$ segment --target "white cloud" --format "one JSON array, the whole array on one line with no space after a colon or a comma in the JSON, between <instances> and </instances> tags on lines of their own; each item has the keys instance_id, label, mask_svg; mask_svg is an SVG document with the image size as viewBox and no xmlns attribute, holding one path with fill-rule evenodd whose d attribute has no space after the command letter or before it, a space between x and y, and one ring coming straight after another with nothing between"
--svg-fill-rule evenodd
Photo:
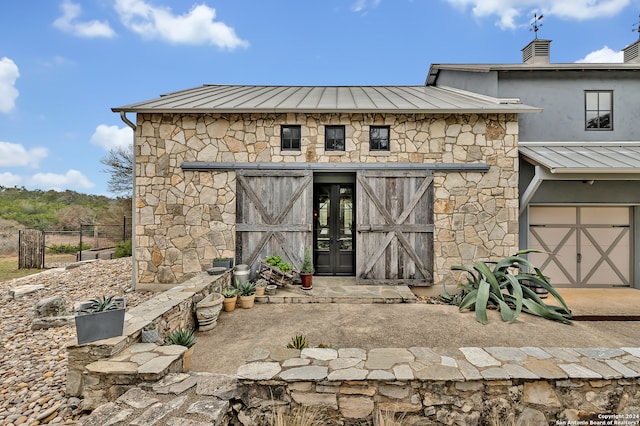
<instances>
[{"instance_id":1,"label":"white cloud","mask_svg":"<svg viewBox=\"0 0 640 426\"><path fill-rule=\"evenodd\" d=\"M131 146L133 142L132 128L126 127L118 128L118 126L109 126L102 124L96 128L94 133L91 137L91 143L102 147L106 150L110 150L116 148L126 148Z\"/></svg>"},{"instance_id":2,"label":"white cloud","mask_svg":"<svg viewBox=\"0 0 640 426\"><path fill-rule=\"evenodd\" d=\"M91 188L95 186L86 176L77 170L71 169L64 174L48 173L38 173L27 179L27 184L30 186L34 186L39 188L48 190L51 189L59 191L65 190L69 188Z\"/></svg>"},{"instance_id":3,"label":"white cloud","mask_svg":"<svg viewBox=\"0 0 640 426\"><path fill-rule=\"evenodd\" d=\"M9 172L3 172L5 173L0 173L0 186L8 187L8 188L20 185L23 179L19 176Z\"/></svg>"},{"instance_id":4,"label":"white cloud","mask_svg":"<svg viewBox=\"0 0 640 426\"><path fill-rule=\"evenodd\" d=\"M381 0L356 0L352 7L352 11L357 12L366 12L367 9L377 7L381 2Z\"/></svg>"},{"instance_id":5,"label":"white cloud","mask_svg":"<svg viewBox=\"0 0 640 426\"><path fill-rule=\"evenodd\" d=\"M77 19L80 15L82 10L81 5L66 0L60 5L64 14L53 22L53 26L58 29L76 36L86 38L93 38L100 37L111 38L116 35L115 31L111 28L108 22L103 22L95 20L87 21L78 21Z\"/></svg>"},{"instance_id":6,"label":"white cloud","mask_svg":"<svg viewBox=\"0 0 640 426\"><path fill-rule=\"evenodd\" d=\"M250 44L236 35L234 29L219 21L215 21L216 10L203 4L194 6L189 12L182 15L174 15L169 7L156 7L147 3L143 0L116 0L116 9L124 26L144 37L150 39L158 39L178 44L210 44L231 50L240 47L246 47Z\"/></svg>"},{"instance_id":7,"label":"white cloud","mask_svg":"<svg viewBox=\"0 0 640 426\"><path fill-rule=\"evenodd\" d=\"M46 148L42 147L37 147L27 150L23 145L9 142L4 142L0 141L0 167L22 167L29 166L33 168L38 168L40 161L48 156L48 152Z\"/></svg>"},{"instance_id":8,"label":"white cloud","mask_svg":"<svg viewBox=\"0 0 640 426\"><path fill-rule=\"evenodd\" d=\"M534 10L543 15L551 15L570 20L585 20L604 17L613 16L619 13L630 4L631 0L444 0L454 6L464 9L471 6L474 15L480 18L494 16L498 18L496 24L503 29L513 29L520 25L528 25L533 17Z\"/></svg>"},{"instance_id":9,"label":"white cloud","mask_svg":"<svg viewBox=\"0 0 640 426\"><path fill-rule=\"evenodd\" d=\"M624 52L620 51L615 51L606 46L601 49L588 54L583 58L575 62L580 63L620 63L624 62Z\"/></svg>"},{"instance_id":10,"label":"white cloud","mask_svg":"<svg viewBox=\"0 0 640 426\"><path fill-rule=\"evenodd\" d=\"M19 94L18 90L15 87L15 83L19 75L19 71L17 65L10 59L6 57L2 57L0 60L0 113L8 113L14 108L16 100Z\"/></svg>"}]
</instances>

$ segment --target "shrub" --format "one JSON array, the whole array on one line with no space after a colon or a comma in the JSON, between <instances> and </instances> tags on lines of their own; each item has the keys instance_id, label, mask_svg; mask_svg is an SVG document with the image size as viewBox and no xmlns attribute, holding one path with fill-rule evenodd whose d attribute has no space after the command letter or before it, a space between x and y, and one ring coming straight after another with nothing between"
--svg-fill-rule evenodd
<instances>
[{"instance_id":1,"label":"shrub","mask_svg":"<svg viewBox=\"0 0 640 426\"><path fill-rule=\"evenodd\" d=\"M459 293L453 296L446 291L442 296L447 301L458 306L460 310L469 309L475 311L477 321L488 324L487 309L496 309L500 311L503 321L512 322L518 317L521 311L548 319L571 324L571 312L562 298L552 286L539 269L520 256L524 254L539 251L533 250L523 250L498 262L477 262L472 269L462 266L454 266L450 269L468 272L467 283L462 285ZM546 305L534 291L521 282L527 281L546 289L559 302L560 306ZM534 271L534 273L520 271ZM512 271L519 271L514 275Z\"/></svg>"},{"instance_id":2,"label":"shrub","mask_svg":"<svg viewBox=\"0 0 640 426\"><path fill-rule=\"evenodd\" d=\"M127 239L116 244L114 254L114 258L131 257L132 255L132 241L131 239Z\"/></svg>"},{"instance_id":3,"label":"shrub","mask_svg":"<svg viewBox=\"0 0 640 426\"><path fill-rule=\"evenodd\" d=\"M72 254L81 251L79 245L65 244L51 244L48 249L48 252L54 254L66 254L70 253ZM82 250L90 250L91 246L83 242L82 245Z\"/></svg>"}]
</instances>

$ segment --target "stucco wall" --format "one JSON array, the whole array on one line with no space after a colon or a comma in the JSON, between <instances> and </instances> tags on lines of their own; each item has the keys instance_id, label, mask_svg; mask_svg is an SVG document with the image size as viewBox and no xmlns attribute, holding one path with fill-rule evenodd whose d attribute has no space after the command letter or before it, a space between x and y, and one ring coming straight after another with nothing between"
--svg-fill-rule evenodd
<instances>
[{"instance_id":1,"label":"stucco wall","mask_svg":"<svg viewBox=\"0 0 640 426\"><path fill-rule=\"evenodd\" d=\"M434 282L452 281L450 266L482 259L499 258L513 253L518 247L518 163L517 140L518 128L516 115L397 115L365 114L138 114L136 134L136 254L139 288L182 282L209 266L214 257L235 255L235 172L193 172L180 169L183 162L216 162L381 163L485 163L490 165L490 172L437 172L435 176L434 235ZM369 152L368 125L389 125L391 130L391 148L389 153ZM346 125L346 152L328 152L324 151L324 125ZM301 151L285 152L280 151L280 128L281 124L301 124L302 146Z\"/></svg>"}]
</instances>

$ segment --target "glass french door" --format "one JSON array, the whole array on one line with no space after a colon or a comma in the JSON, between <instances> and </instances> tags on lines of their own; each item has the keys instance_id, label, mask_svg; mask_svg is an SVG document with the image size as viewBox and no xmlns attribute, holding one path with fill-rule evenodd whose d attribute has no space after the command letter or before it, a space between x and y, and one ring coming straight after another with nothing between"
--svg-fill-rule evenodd
<instances>
[{"instance_id":1,"label":"glass french door","mask_svg":"<svg viewBox=\"0 0 640 426\"><path fill-rule=\"evenodd\" d=\"M355 270L355 240L354 188L353 184L321 183L315 185L314 210L314 246L315 272L319 275L353 275Z\"/></svg>"}]
</instances>

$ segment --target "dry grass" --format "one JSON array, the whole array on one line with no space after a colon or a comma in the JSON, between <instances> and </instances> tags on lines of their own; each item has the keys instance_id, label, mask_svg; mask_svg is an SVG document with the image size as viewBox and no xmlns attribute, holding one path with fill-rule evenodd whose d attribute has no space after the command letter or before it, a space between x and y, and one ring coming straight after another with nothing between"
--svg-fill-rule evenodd
<instances>
[{"instance_id":1,"label":"dry grass","mask_svg":"<svg viewBox=\"0 0 640 426\"><path fill-rule=\"evenodd\" d=\"M290 413L286 413L282 410L275 411L271 422L271 426L320 426L324 424L320 411L316 408L312 408L305 406L293 409Z\"/></svg>"},{"instance_id":2,"label":"dry grass","mask_svg":"<svg viewBox=\"0 0 640 426\"><path fill-rule=\"evenodd\" d=\"M373 415L373 426L404 426L404 414L397 420L394 412L390 411L380 411L378 408Z\"/></svg>"},{"instance_id":3,"label":"dry grass","mask_svg":"<svg viewBox=\"0 0 640 426\"><path fill-rule=\"evenodd\" d=\"M5 281L30 275L35 274L42 271L42 269L18 269L18 256L4 256L0 258L0 281ZM45 260L47 264L52 263L65 263L74 262L76 258L75 254L45 254Z\"/></svg>"}]
</instances>

